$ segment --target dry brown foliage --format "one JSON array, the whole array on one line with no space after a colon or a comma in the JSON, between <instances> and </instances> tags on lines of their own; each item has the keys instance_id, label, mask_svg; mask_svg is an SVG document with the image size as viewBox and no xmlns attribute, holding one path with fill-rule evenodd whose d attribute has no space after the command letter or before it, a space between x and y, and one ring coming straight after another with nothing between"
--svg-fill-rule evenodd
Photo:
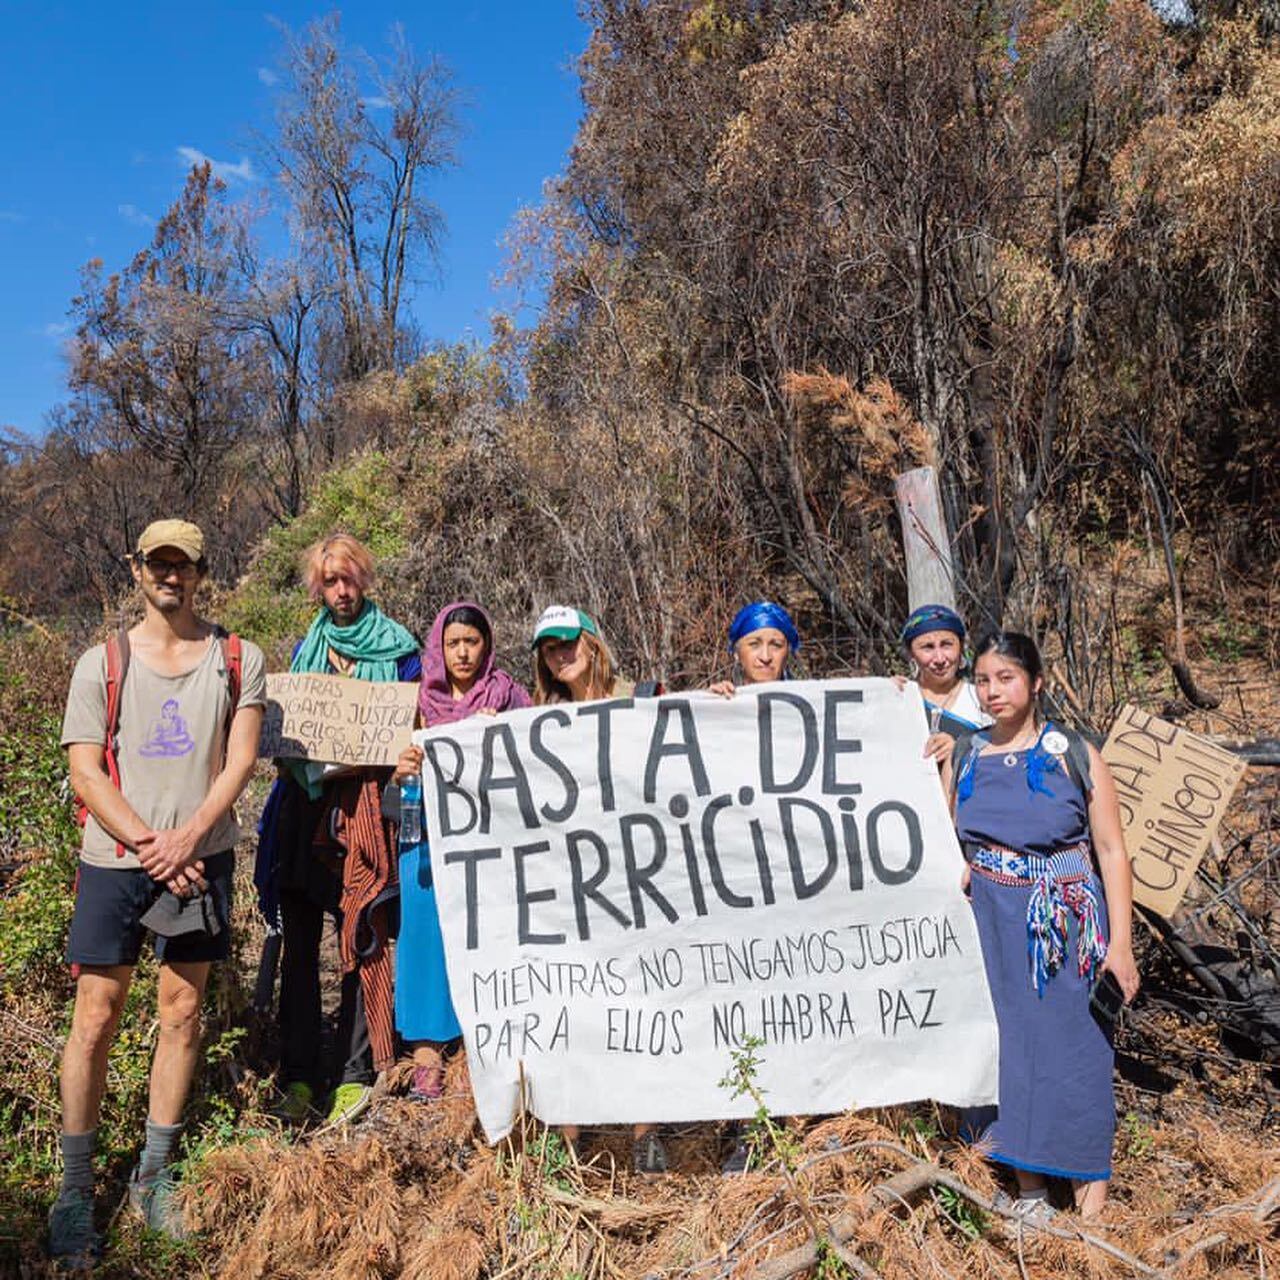
<instances>
[{"instance_id":1,"label":"dry brown foliage","mask_svg":"<svg viewBox=\"0 0 1280 1280\"><path fill-rule=\"evenodd\" d=\"M907 403L883 377L870 378L865 386L855 389L848 379L823 369L812 373L788 372L781 385L802 422L805 467L815 479L824 471L843 475L842 501L847 505L883 515L892 509L893 479L903 470L922 465L937 466L938 458L932 442Z\"/></svg>"},{"instance_id":2,"label":"dry brown foliage","mask_svg":"<svg viewBox=\"0 0 1280 1280\"><path fill-rule=\"evenodd\" d=\"M219 1276L440 1280L645 1276L670 1280L739 1280L776 1273L782 1256L812 1240L800 1208L769 1159L761 1169L731 1178L718 1175L719 1132L711 1125L687 1127L669 1139L672 1173L657 1178L629 1172L629 1133L589 1131L581 1164L548 1152L541 1127L529 1121L498 1148L485 1147L472 1108L464 1062L453 1061L443 1102L417 1106L389 1092L358 1128L296 1143L259 1142L214 1154L190 1203L193 1219L216 1247L212 1267ZM951 1116L929 1106L789 1122L799 1148L796 1181L811 1213L840 1232L846 1249L885 1280L926 1275L1004 1278L1048 1274L1092 1279L1136 1275L1255 1277L1280 1264L1273 1214L1280 1202L1280 1151L1271 1135L1185 1108L1176 1118L1147 1124L1118 1150L1115 1193L1100 1221L1085 1226L1093 1241L1073 1237L1076 1219L1068 1212L1054 1220L1060 1236L1017 1230L938 1186L901 1197L876 1191L902 1172L937 1167L983 1203L997 1191L996 1173L979 1152L955 1139Z\"/></svg>"}]
</instances>

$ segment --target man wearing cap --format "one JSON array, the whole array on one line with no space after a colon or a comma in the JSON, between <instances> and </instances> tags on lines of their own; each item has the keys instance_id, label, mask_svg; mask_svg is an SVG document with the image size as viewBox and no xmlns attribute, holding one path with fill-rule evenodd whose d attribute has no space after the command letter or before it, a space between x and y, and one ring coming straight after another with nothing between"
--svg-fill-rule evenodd
<instances>
[{"instance_id":1,"label":"man wearing cap","mask_svg":"<svg viewBox=\"0 0 1280 1280\"><path fill-rule=\"evenodd\" d=\"M81 656L72 677L62 732L74 789L87 811L67 958L78 972L73 1017L61 1067L63 1184L49 1218L50 1255L84 1262L101 1248L93 1223L93 1151L109 1053L145 934L153 929L158 960L158 1038L152 1064L145 1146L129 1185L129 1200L153 1228L180 1233L172 1173L184 1106L199 1055L201 1001L212 961L227 957L233 850L240 834L233 807L253 771L265 699L265 662L259 648L226 635L195 612L194 598L206 572L203 534L193 523L168 518L144 529L130 564L146 610L140 624Z\"/></svg>"}]
</instances>

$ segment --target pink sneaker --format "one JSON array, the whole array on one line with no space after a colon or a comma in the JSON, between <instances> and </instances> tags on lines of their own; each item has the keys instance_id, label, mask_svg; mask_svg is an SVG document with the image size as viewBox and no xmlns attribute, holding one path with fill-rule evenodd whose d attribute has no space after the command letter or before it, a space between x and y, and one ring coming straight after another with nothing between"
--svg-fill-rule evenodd
<instances>
[{"instance_id":1,"label":"pink sneaker","mask_svg":"<svg viewBox=\"0 0 1280 1280\"><path fill-rule=\"evenodd\" d=\"M417 1065L413 1072L409 1095L410 1099L421 1102L431 1102L440 1099L444 1093L444 1069L442 1064Z\"/></svg>"}]
</instances>

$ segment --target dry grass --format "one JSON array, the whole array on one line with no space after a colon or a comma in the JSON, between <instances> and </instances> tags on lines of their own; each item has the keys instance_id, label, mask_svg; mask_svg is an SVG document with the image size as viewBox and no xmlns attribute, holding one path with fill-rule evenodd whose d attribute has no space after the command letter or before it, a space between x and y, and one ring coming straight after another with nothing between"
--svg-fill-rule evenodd
<instances>
[{"instance_id":1,"label":"dry grass","mask_svg":"<svg viewBox=\"0 0 1280 1280\"><path fill-rule=\"evenodd\" d=\"M717 1174L721 1136L714 1126L693 1126L671 1136L673 1171L660 1178L630 1173L626 1132L590 1132L577 1164L532 1121L504 1145L485 1147L472 1108L464 1061L454 1060L444 1101L427 1107L388 1091L358 1128L287 1145L265 1141L213 1154L191 1199L191 1214L213 1246L209 1266L215 1274L238 1277L448 1280L571 1277L660 1277L664 1280L738 1280L811 1238L798 1205L775 1166L732 1178ZM874 1197L872 1189L921 1161L931 1161L984 1198L997 1190L996 1175L980 1154L956 1140L947 1113L922 1107L791 1122L798 1147L798 1186L819 1221L851 1224L846 1247L880 1276L1099 1277L1133 1274L1133 1268L1081 1240L1005 1231L1003 1222L936 1188L902 1202ZM1182 1278L1266 1276L1280 1267L1274 1216L1260 1216L1258 1196L1280 1176L1276 1135L1189 1109L1119 1141L1115 1195L1092 1232L1147 1266Z\"/></svg>"}]
</instances>

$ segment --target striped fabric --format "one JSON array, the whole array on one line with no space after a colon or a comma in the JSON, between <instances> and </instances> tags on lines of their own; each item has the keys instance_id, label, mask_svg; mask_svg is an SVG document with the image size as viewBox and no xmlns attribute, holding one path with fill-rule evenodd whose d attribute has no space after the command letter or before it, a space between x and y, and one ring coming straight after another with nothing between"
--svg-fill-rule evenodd
<instances>
[{"instance_id":1,"label":"striped fabric","mask_svg":"<svg viewBox=\"0 0 1280 1280\"><path fill-rule=\"evenodd\" d=\"M1089 840L1055 850L1047 856L1022 852L995 844L969 848L968 854L973 871L1005 887L1031 886L1026 913L1030 980L1038 995L1043 995L1047 983L1065 962L1068 940L1067 911L1076 917L1078 928L1078 973L1091 982L1107 952L1107 939L1102 929Z\"/></svg>"},{"instance_id":2,"label":"striped fabric","mask_svg":"<svg viewBox=\"0 0 1280 1280\"><path fill-rule=\"evenodd\" d=\"M388 827L381 815L381 784L379 778L366 773L339 782L332 818L332 833L347 852L343 859L342 922L339 943L344 972L359 971L375 1071L385 1070L395 1061L392 964L388 946L388 896L393 896L398 883L397 863Z\"/></svg>"}]
</instances>

